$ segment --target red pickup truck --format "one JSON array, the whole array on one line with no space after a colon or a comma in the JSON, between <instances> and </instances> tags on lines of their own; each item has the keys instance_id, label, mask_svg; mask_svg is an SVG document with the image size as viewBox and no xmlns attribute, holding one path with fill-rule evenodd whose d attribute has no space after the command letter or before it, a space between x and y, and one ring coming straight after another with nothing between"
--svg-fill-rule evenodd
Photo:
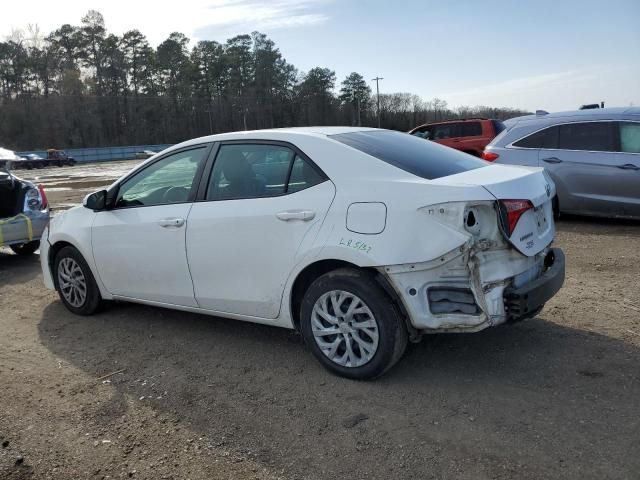
<instances>
[{"instance_id":1,"label":"red pickup truck","mask_svg":"<svg viewBox=\"0 0 640 480\"><path fill-rule=\"evenodd\" d=\"M409 133L476 156L481 157L484 149L489 142L505 129L504 124L499 120L483 118L470 118L424 124L412 129Z\"/></svg>"}]
</instances>

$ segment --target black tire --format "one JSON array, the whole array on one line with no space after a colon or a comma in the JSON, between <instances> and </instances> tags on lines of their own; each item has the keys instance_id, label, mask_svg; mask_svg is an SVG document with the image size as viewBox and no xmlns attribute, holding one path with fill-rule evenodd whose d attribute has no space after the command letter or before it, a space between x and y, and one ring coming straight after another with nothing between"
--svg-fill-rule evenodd
<instances>
[{"instance_id":1,"label":"black tire","mask_svg":"<svg viewBox=\"0 0 640 480\"><path fill-rule=\"evenodd\" d=\"M552 202L552 207L554 220L558 220L560 217L560 212L559 201L557 195L553 197Z\"/></svg>"},{"instance_id":2,"label":"black tire","mask_svg":"<svg viewBox=\"0 0 640 480\"><path fill-rule=\"evenodd\" d=\"M318 278L310 285L303 298L301 308L301 331L306 343L320 363L330 371L343 377L359 380L373 379L384 374L401 358L407 347L408 335L404 320L393 301L378 283L370 272L349 268L345 268L326 273ZM357 366L343 366L330 359L322 350L317 342L312 329L312 318L314 306L323 295L335 290L344 291L359 298L373 315L378 331L378 344L373 356L364 364ZM346 350L346 337L349 333L338 333L334 336L324 337L335 341L342 335L345 339L341 340ZM366 353L354 341L351 345L362 354Z\"/></svg>"},{"instance_id":3,"label":"black tire","mask_svg":"<svg viewBox=\"0 0 640 480\"><path fill-rule=\"evenodd\" d=\"M55 258L53 271L55 286L61 300L67 309L73 313L86 316L91 315L99 310L103 302L99 289L88 265L78 250L70 245L61 249L57 254ZM78 265L84 277L86 288L85 300L78 305L72 304L65 296L61 288L59 281L59 270L64 259L71 259Z\"/></svg>"},{"instance_id":4,"label":"black tire","mask_svg":"<svg viewBox=\"0 0 640 480\"><path fill-rule=\"evenodd\" d=\"M27 243L12 245L10 247L14 252L19 255L24 256L32 255L38 249L40 245L40 240L35 240L37 241L32 241Z\"/></svg>"}]
</instances>

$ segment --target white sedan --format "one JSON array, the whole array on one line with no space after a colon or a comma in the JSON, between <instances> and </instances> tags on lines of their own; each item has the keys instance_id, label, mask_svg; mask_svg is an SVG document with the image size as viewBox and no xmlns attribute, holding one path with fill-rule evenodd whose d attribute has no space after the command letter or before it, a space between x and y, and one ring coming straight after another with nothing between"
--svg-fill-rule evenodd
<instances>
[{"instance_id":1,"label":"white sedan","mask_svg":"<svg viewBox=\"0 0 640 480\"><path fill-rule=\"evenodd\" d=\"M194 139L172 147L150 158L107 189L88 195L82 205L54 217L40 249L46 286L57 290L68 310L81 315L94 314L105 300L128 301L300 330L313 355L326 367L339 375L358 379L375 378L389 369L402 355L409 340L416 341L425 333L470 332L535 316L564 282L564 254L551 246L555 234L551 201L556 189L542 169L493 165L452 149L399 132L363 128L321 127L230 133Z\"/></svg>"}]
</instances>

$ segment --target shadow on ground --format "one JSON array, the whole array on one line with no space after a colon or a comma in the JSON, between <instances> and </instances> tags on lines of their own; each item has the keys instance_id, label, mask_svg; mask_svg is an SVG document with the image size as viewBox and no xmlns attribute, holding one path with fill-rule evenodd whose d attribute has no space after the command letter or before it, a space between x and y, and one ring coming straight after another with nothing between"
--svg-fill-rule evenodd
<instances>
[{"instance_id":1,"label":"shadow on ground","mask_svg":"<svg viewBox=\"0 0 640 480\"><path fill-rule=\"evenodd\" d=\"M32 255L24 256L16 255L7 248L0 248L0 288L6 285L12 284L16 285L26 283L37 277L40 273L39 255Z\"/></svg>"},{"instance_id":2,"label":"shadow on ground","mask_svg":"<svg viewBox=\"0 0 640 480\"><path fill-rule=\"evenodd\" d=\"M635 346L607 337L561 326L543 318L473 334L431 336L412 348L392 372L376 382L355 382L338 378L321 369L295 333L280 329L137 305L117 304L95 317L76 317L67 312L58 301L47 306L39 324L40 341L56 355L96 378L125 367L127 372L110 378L117 392L152 404L157 410L179 416L194 431L259 462L275 466L296 477L319 478L515 478L632 478L640 469L640 402L640 350ZM85 414L109 420L125 413L125 401L96 411L88 408Z\"/></svg>"}]
</instances>

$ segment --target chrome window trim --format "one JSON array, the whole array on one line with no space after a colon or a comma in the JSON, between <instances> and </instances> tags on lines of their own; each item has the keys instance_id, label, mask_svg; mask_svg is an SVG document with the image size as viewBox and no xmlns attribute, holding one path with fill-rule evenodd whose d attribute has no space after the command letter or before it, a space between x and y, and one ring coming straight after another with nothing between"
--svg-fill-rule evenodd
<instances>
[{"instance_id":1,"label":"chrome window trim","mask_svg":"<svg viewBox=\"0 0 640 480\"><path fill-rule=\"evenodd\" d=\"M557 127L557 126L574 124L579 123L592 123L617 122L640 123L640 120L632 120L620 119L622 120L614 119L616 120L609 119L603 120L597 119L595 120L583 120L571 122L564 122L551 124L533 131L513 141L501 148L517 150L534 150L557 151L575 152L596 153L618 154L631 155L640 155L640 152L603 151L581 150L550 148L535 148L514 146L513 144L518 142L530 136L549 128Z\"/></svg>"}]
</instances>

